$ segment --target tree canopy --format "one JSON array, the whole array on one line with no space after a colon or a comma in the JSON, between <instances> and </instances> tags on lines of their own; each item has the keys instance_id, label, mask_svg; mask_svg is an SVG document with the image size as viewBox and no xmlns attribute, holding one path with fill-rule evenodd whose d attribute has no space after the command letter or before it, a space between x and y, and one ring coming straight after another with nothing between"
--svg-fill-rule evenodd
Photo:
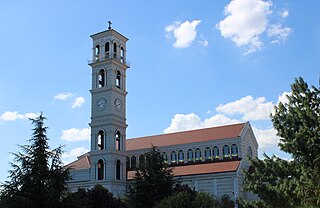
<instances>
[{"instance_id":1,"label":"tree canopy","mask_svg":"<svg viewBox=\"0 0 320 208\"><path fill-rule=\"evenodd\" d=\"M301 205L320 206L320 92L319 87L312 86L310 89L307 84L301 77L294 80L296 81L291 86L292 91L287 97L289 102L283 103L280 102L275 108L275 113L271 117L274 127L277 131L277 135L281 137L279 146L282 151L289 153L292 157L291 161L284 160L275 156L269 157L266 154L264 160L252 159L251 164L255 170L251 173L245 173L245 181L244 188L257 194L261 199L259 207L292 207Z\"/></svg>"},{"instance_id":2,"label":"tree canopy","mask_svg":"<svg viewBox=\"0 0 320 208\"><path fill-rule=\"evenodd\" d=\"M140 164L139 163L139 168L135 171L135 175L134 179L129 187L129 192L127 196L128 206L134 208L148 208L153 207L155 203L171 195L173 187L175 183L173 176L172 171L165 162L160 152L154 147L149 152L145 153L145 162Z\"/></svg>"},{"instance_id":3,"label":"tree canopy","mask_svg":"<svg viewBox=\"0 0 320 208\"><path fill-rule=\"evenodd\" d=\"M45 117L41 114L39 117L30 120L34 126L31 139L28 140L30 144L20 146L21 151L17 153L13 153L14 157L14 160L11 164L12 168L9 172L9 180L2 184L2 188L0 202L1 207L22 207L27 208L60 207L62 197L67 190L66 182L69 178L69 170L63 167L61 159L62 147L60 146L52 150L49 149L48 140L46 134L47 128L44 124Z\"/></svg>"},{"instance_id":4,"label":"tree canopy","mask_svg":"<svg viewBox=\"0 0 320 208\"><path fill-rule=\"evenodd\" d=\"M79 188L77 192L71 193L66 197L64 199L64 207L67 208L124 208L125 206L123 202L119 199L115 198L112 193L101 185L97 183L93 188L88 190L81 188Z\"/></svg>"}]
</instances>

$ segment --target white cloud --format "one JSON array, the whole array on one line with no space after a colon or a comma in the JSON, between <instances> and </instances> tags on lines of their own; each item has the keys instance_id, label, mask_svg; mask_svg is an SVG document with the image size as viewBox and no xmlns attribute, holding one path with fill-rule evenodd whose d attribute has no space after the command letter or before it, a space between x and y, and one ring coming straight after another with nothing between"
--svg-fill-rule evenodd
<instances>
[{"instance_id":1,"label":"white cloud","mask_svg":"<svg viewBox=\"0 0 320 208\"><path fill-rule=\"evenodd\" d=\"M284 92L280 95L278 96L278 100L277 104L279 104L279 102L283 103L284 104L289 103L289 101L287 97L288 96L292 95L291 94L291 92L288 92L286 91Z\"/></svg>"},{"instance_id":2,"label":"white cloud","mask_svg":"<svg viewBox=\"0 0 320 208\"><path fill-rule=\"evenodd\" d=\"M84 97L77 97L72 105L72 108L81 107L82 105L85 101Z\"/></svg>"},{"instance_id":3,"label":"white cloud","mask_svg":"<svg viewBox=\"0 0 320 208\"><path fill-rule=\"evenodd\" d=\"M288 17L289 15L289 11L287 10L283 10L280 14L281 17L284 18Z\"/></svg>"},{"instance_id":4,"label":"white cloud","mask_svg":"<svg viewBox=\"0 0 320 208\"><path fill-rule=\"evenodd\" d=\"M5 112L1 115L0 119L4 121L14 121L18 119L26 119L30 118L32 119L37 117L38 115L39 117L39 113L32 113L20 114L16 111L10 112L12 111L8 111L6 112Z\"/></svg>"},{"instance_id":5,"label":"white cloud","mask_svg":"<svg viewBox=\"0 0 320 208\"><path fill-rule=\"evenodd\" d=\"M206 119L203 122L199 116L193 113L189 113L191 114L176 114L173 118L169 127L164 130L164 133L178 132L180 131L196 129L216 126L230 124L238 123L241 122L235 119L231 119L226 116L222 114L218 114Z\"/></svg>"},{"instance_id":6,"label":"white cloud","mask_svg":"<svg viewBox=\"0 0 320 208\"><path fill-rule=\"evenodd\" d=\"M201 35L201 40L198 41L202 46L207 47L209 44L208 40Z\"/></svg>"},{"instance_id":7,"label":"white cloud","mask_svg":"<svg viewBox=\"0 0 320 208\"><path fill-rule=\"evenodd\" d=\"M246 121L251 120L268 120L271 112L274 108L274 104L271 102L266 102L266 100L264 97L260 97L254 100L252 96L247 96L238 100L222 105L221 103L216 109L217 112L224 113L228 115L232 115L243 114L242 120Z\"/></svg>"},{"instance_id":8,"label":"white cloud","mask_svg":"<svg viewBox=\"0 0 320 208\"><path fill-rule=\"evenodd\" d=\"M164 130L164 133L169 133L189 130L217 126L234 124L238 123L243 122L236 119L230 118L222 114L217 114L213 116L202 121L200 117L193 113L188 114L176 114L173 118L169 127ZM278 145L280 138L276 135L277 131L273 128L269 128L263 129L252 126L253 130L259 145L259 151L265 152L271 150L278 149Z\"/></svg>"},{"instance_id":9,"label":"white cloud","mask_svg":"<svg viewBox=\"0 0 320 208\"><path fill-rule=\"evenodd\" d=\"M186 48L190 46L193 42L195 39L197 31L196 30L196 26L202 21L198 20L193 20L192 22L186 21L182 23L178 22L174 22L174 23L170 25L165 28L167 39L173 33L174 36L176 40L174 44L172 45L176 48Z\"/></svg>"},{"instance_id":10,"label":"white cloud","mask_svg":"<svg viewBox=\"0 0 320 208\"><path fill-rule=\"evenodd\" d=\"M226 125L238 123L242 122L240 121L239 120L230 118L222 114L217 114L213 116L204 120L204 122L202 124L203 127L211 127L223 125Z\"/></svg>"},{"instance_id":11,"label":"white cloud","mask_svg":"<svg viewBox=\"0 0 320 208\"><path fill-rule=\"evenodd\" d=\"M17 119L23 119L24 117L24 116L20 114L19 115L17 111L13 112L6 111L8 112L3 113L1 117L0 118L4 121L13 121Z\"/></svg>"},{"instance_id":12,"label":"white cloud","mask_svg":"<svg viewBox=\"0 0 320 208\"><path fill-rule=\"evenodd\" d=\"M71 162L76 160L78 156L79 156L88 152L90 151L84 147L78 147L73 149L68 152L63 153L62 156L62 160L64 164L67 164Z\"/></svg>"},{"instance_id":13,"label":"white cloud","mask_svg":"<svg viewBox=\"0 0 320 208\"><path fill-rule=\"evenodd\" d=\"M221 34L224 38L229 38L238 46L248 46L247 53L257 51L255 50L260 50L263 44L261 41L259 36L266 30L268 22L267 16L271 13L270 8L272 4L271 2L267 2L260 0L232 0L225 8L225 14L227 17L216 25L216 28L220 30Z\"/></svg>"},{"instance_id":14,"label":"white cloud","mask_svg":"<svg viewBox=\"0 0 320 208\"><path fill-rule=\"evenodd\" d=\"M227 17L216 24L216 28L220 31L222 37L230 39L234 42L237 47L244 47L245 49L244 54L249 54L261 50L264 44L262 38L264 33L267 32L269 37L275 38L270 43L279 43L282 41L286 40L289 35L292 31L292 29L288 27L283 27L280 23L272 22L270 17L272 13L273 13L271 9L272 5L272 1L256 0L232 0L225 8L224 12ZM289 14L289 10L285 10L280 13L280 15L284 20Z\"/></svg>"},{"instance_id":15,"label":"white cloud","mask_svg":"<svg viewBox=\"0 0 320 208\"><path fill-rule=\"evenodd\" d=\"M264 129L259 129L255 127L253 127L253 130L254 132L259 145L259 148L264 151L272 149L278 148L278 144L280 141L280 137L276 136L277 132L274 128Z\"/></svg>"},{"instance_id":16,"label":"white cloud","mask_svg":"<svg viewBox=\"0 0 320 208\"><path fill-rule=\"evenodd\" d=\"M72 128L71 129L65 130L62 131L62 136L60 137L63 141L64 140L71 142L78 141L90 140L90 128L84 128L80 129Z\"/></svg>"},{"instance_id":17,"label":"white cloud","mask_svg":"<svg viewBox=\"0 0 320 208\"><path fill-rule=\"evenodd\" d=\"M266 101L266 97L260 97L256 99L249 95L238 100L225 104L221 104L214 110L218 113L206 119L202 120L199 116L194 113L186 114L177 114L172 118L170 126L163 131L166 133L175 132L194 129L201 128L217 126L222 125L233 124L248 121L262 121L270 120L270 114L274 112L274 108L275 104L271 101ZM287 103L288 101L286 97L291 92L284 92L278 96L277 105L280 101L283 103ZM242 115L241 121L235 118L227 117L229 116L233 116L236 115ZM264 135L271 131L256 131L261 135ZM215 112L209 110L206 114L211 114ZM275 136L274 129L273 131Z\"/></svg>"},{"instance_id":18,"label":"white cloud","mask_svg":"<svg viewBox=\"0 0 320 208\"><path fill-rule=\"evenodd\" d=\"M65 100L72 96L73 94L69 92L64 92L66 93L60 93L54 96L54 99L61 100Z\"/></svg>"},{"instance_id":19,"label":"white cloud","mask_svg":"<svg viewBox=\"0 0 320 208\"><path fill-rule=\"evenodd\" d=\"M189 130L199 128L201 127L201 121L200 117L193 113L189 113L191 114L176 114L172 119L170 126L164 130L164 133L176 132L178 131Z\"/></svg>"},{"instance_id":20,"label":"white cloud","mask_svg":"<svg viewBox=\"0 0 320 208\"><path fill-rule=\"evenodd\" d=\"M269 37L275 38L270 42L278 44L286 40L292 31L292 29L288 27L284 27L279 23L277 24L273 24L269 27L267 32Z\"/></svg>"},{"instance_id":21,"label":"white cloud","mask_svg":"<svg viewBox=\"0 0 320 208\"><path fill-rule=\"evenodd\" d=\"M27 113L23 115L25 116L23 117L30 119L34 119L40 115L39 113Z\"/></svg>"},{"instance_id":22,"label":"white cloud","mask_svg":"<svg viewBox=\"0 0 320 208\"><path fill-rule=\"evenodd\" d=\"M249 95L242 98L238 100L225 104L220 105L215 109L218 113L206 119L202 119L194 113L186 114L176 114L172 119L170 126L165 129L164 133L176 132L181 131L210 127L233 124L243 122L249 120L255 121L256 120L270 121L270 113L274 111L275 102L277 104L280 102L285 103L289 102L286 96L291 94L291 92L284 92L278 96L278 100L274 102L266 101L266 97L260 97L256 99ZM280 137L276 136L277 132L273 127L260 127L258 128L251 124L259 146L259 151L264 152L276 151L279 150L278 144L280 141ZM240 121L235 118L229 117L236 115L243 115ZM215 113L209 110L207 113Z\"/></svg>"}]
</instances>

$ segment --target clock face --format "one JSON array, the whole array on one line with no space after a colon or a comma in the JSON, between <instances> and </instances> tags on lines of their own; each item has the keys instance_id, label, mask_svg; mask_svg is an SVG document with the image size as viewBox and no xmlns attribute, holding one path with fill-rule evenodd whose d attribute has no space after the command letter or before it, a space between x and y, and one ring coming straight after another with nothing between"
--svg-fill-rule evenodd
<instances>
[{"instance_id":1,"label":"clock face","mask_svg":"<svg viewBox=\"0 0 320 208\"><path fill-rule=\"evenodd\" d=\"M116 109L119 111L121 110L122 104L121 100L117 99L116 99L114 104Z\"/></svg>"},{"instance_id":2,"label":"clock face","mask_svg":"<svg viewBox=\"0 0 320 208\"><path fill-rule=\"evenodd\" d=\"M100 98L96 101L98 102L96 103L99 110L103 110L105 108L106 104L106 100L104 98Z\"/></svg>"}]
</instances>

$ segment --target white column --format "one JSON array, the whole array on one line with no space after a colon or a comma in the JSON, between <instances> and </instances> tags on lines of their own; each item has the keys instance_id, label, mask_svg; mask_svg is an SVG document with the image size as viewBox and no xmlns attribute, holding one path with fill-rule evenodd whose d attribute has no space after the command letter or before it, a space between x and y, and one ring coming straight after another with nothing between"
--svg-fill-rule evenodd
<instances>
[{"instance_id":1,"label":"white column","mask_svg":"<svg viewBox=\"0 0 320 208\"><path fill-rule=\"evenodd\" d=\"M199 189L198 179L195 179L194 184L195 191L197 191L198 193Z\"/></svg>"},{"instance_id":2,"label":"white column","mask_svg":"<svg viewBox=\"0 0 320 208\"><path fill-rule=\"evenodd\" d=\"M92 50L93 54L92 55L92 60L90 61L94 62L95 60L95 47L93 47Z\"/></svg>"},{"instance_id":3,"label":"white column","mask_svg":"<svg viewBox=\"0 0 320 208\"><path fill-rule=\"evenodd\" d=\"M105 58L105 46L106 45L102 44L100 46L100 60L104 60Z\"/></svg>"},{"instance_id":4,"label":"white column","mask_svg":"<svg viewBox=\"0 0 320 208\"><path fill-rule=\"evenodd\" d=\"M183 152L184 156L184 163L187 163L188 162L187 155L188 149L187 149Z\"/></svg>"},{"instance_id":5,"label":"white column","mask_svg":"<svg viewBox=\"0 0 320 208\"><path fill-rule=\"evenodd\" d=\"M233 176L233 186L234 200L236 202L238 197L239 192L238 185L238 179L236 175L234 178ZM236 203L235 204L234 208L238 208L238 204Z\"/></svg>"},{"instance_id":6,"label":"white column","mask_svg":"<svg viewBox=\"0 0 320 208\"><path fill-rule=\"evenodd\" d=\"M218 196L217 185L217 179L215 179L217 178L213 179L213 194L216 198Z\"/></svg>"}]
</instances>

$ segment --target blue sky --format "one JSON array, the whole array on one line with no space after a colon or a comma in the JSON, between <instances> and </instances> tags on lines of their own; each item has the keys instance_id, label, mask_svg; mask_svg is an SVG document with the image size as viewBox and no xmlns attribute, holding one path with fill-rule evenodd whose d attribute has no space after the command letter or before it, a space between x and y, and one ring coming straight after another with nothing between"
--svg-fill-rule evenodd
<instances>
[{"instance_id":1,"label":"blue sky","mask_svg":"<svg viewBox=\"0 0 320 208\"><path fill-rule=\"evenodd\" d=\"M12 157L9 153L19 151L17 145L26 144L32 132L32 126L28 118L42 111L47 118L49 143L52 148L65 144L64 162L70 162L78 155L90 149L89 139L91 70L87 64L92 54L92 44L90 35L107 29L107 20L113 21L113 28L130 39L127 44L127 57L132 64L127 73L127 138L158 134L176 131L249 121L253 127L260 146L259 153L275 154L285 158L290 158L278 150L276 133L269 118L274 105L281 101L285 102L285 96L289 91L295 77L302 76L309 84L317 85L320 74L319 56L320 52L320 3L316 1L303 1L275 0L271 1L253 0L186 1L134 1L124 0L119 3L115 1L40 1L30 0L0 1L0 139L0 181L5 181Z\"/></svg>"}]
</instances>

